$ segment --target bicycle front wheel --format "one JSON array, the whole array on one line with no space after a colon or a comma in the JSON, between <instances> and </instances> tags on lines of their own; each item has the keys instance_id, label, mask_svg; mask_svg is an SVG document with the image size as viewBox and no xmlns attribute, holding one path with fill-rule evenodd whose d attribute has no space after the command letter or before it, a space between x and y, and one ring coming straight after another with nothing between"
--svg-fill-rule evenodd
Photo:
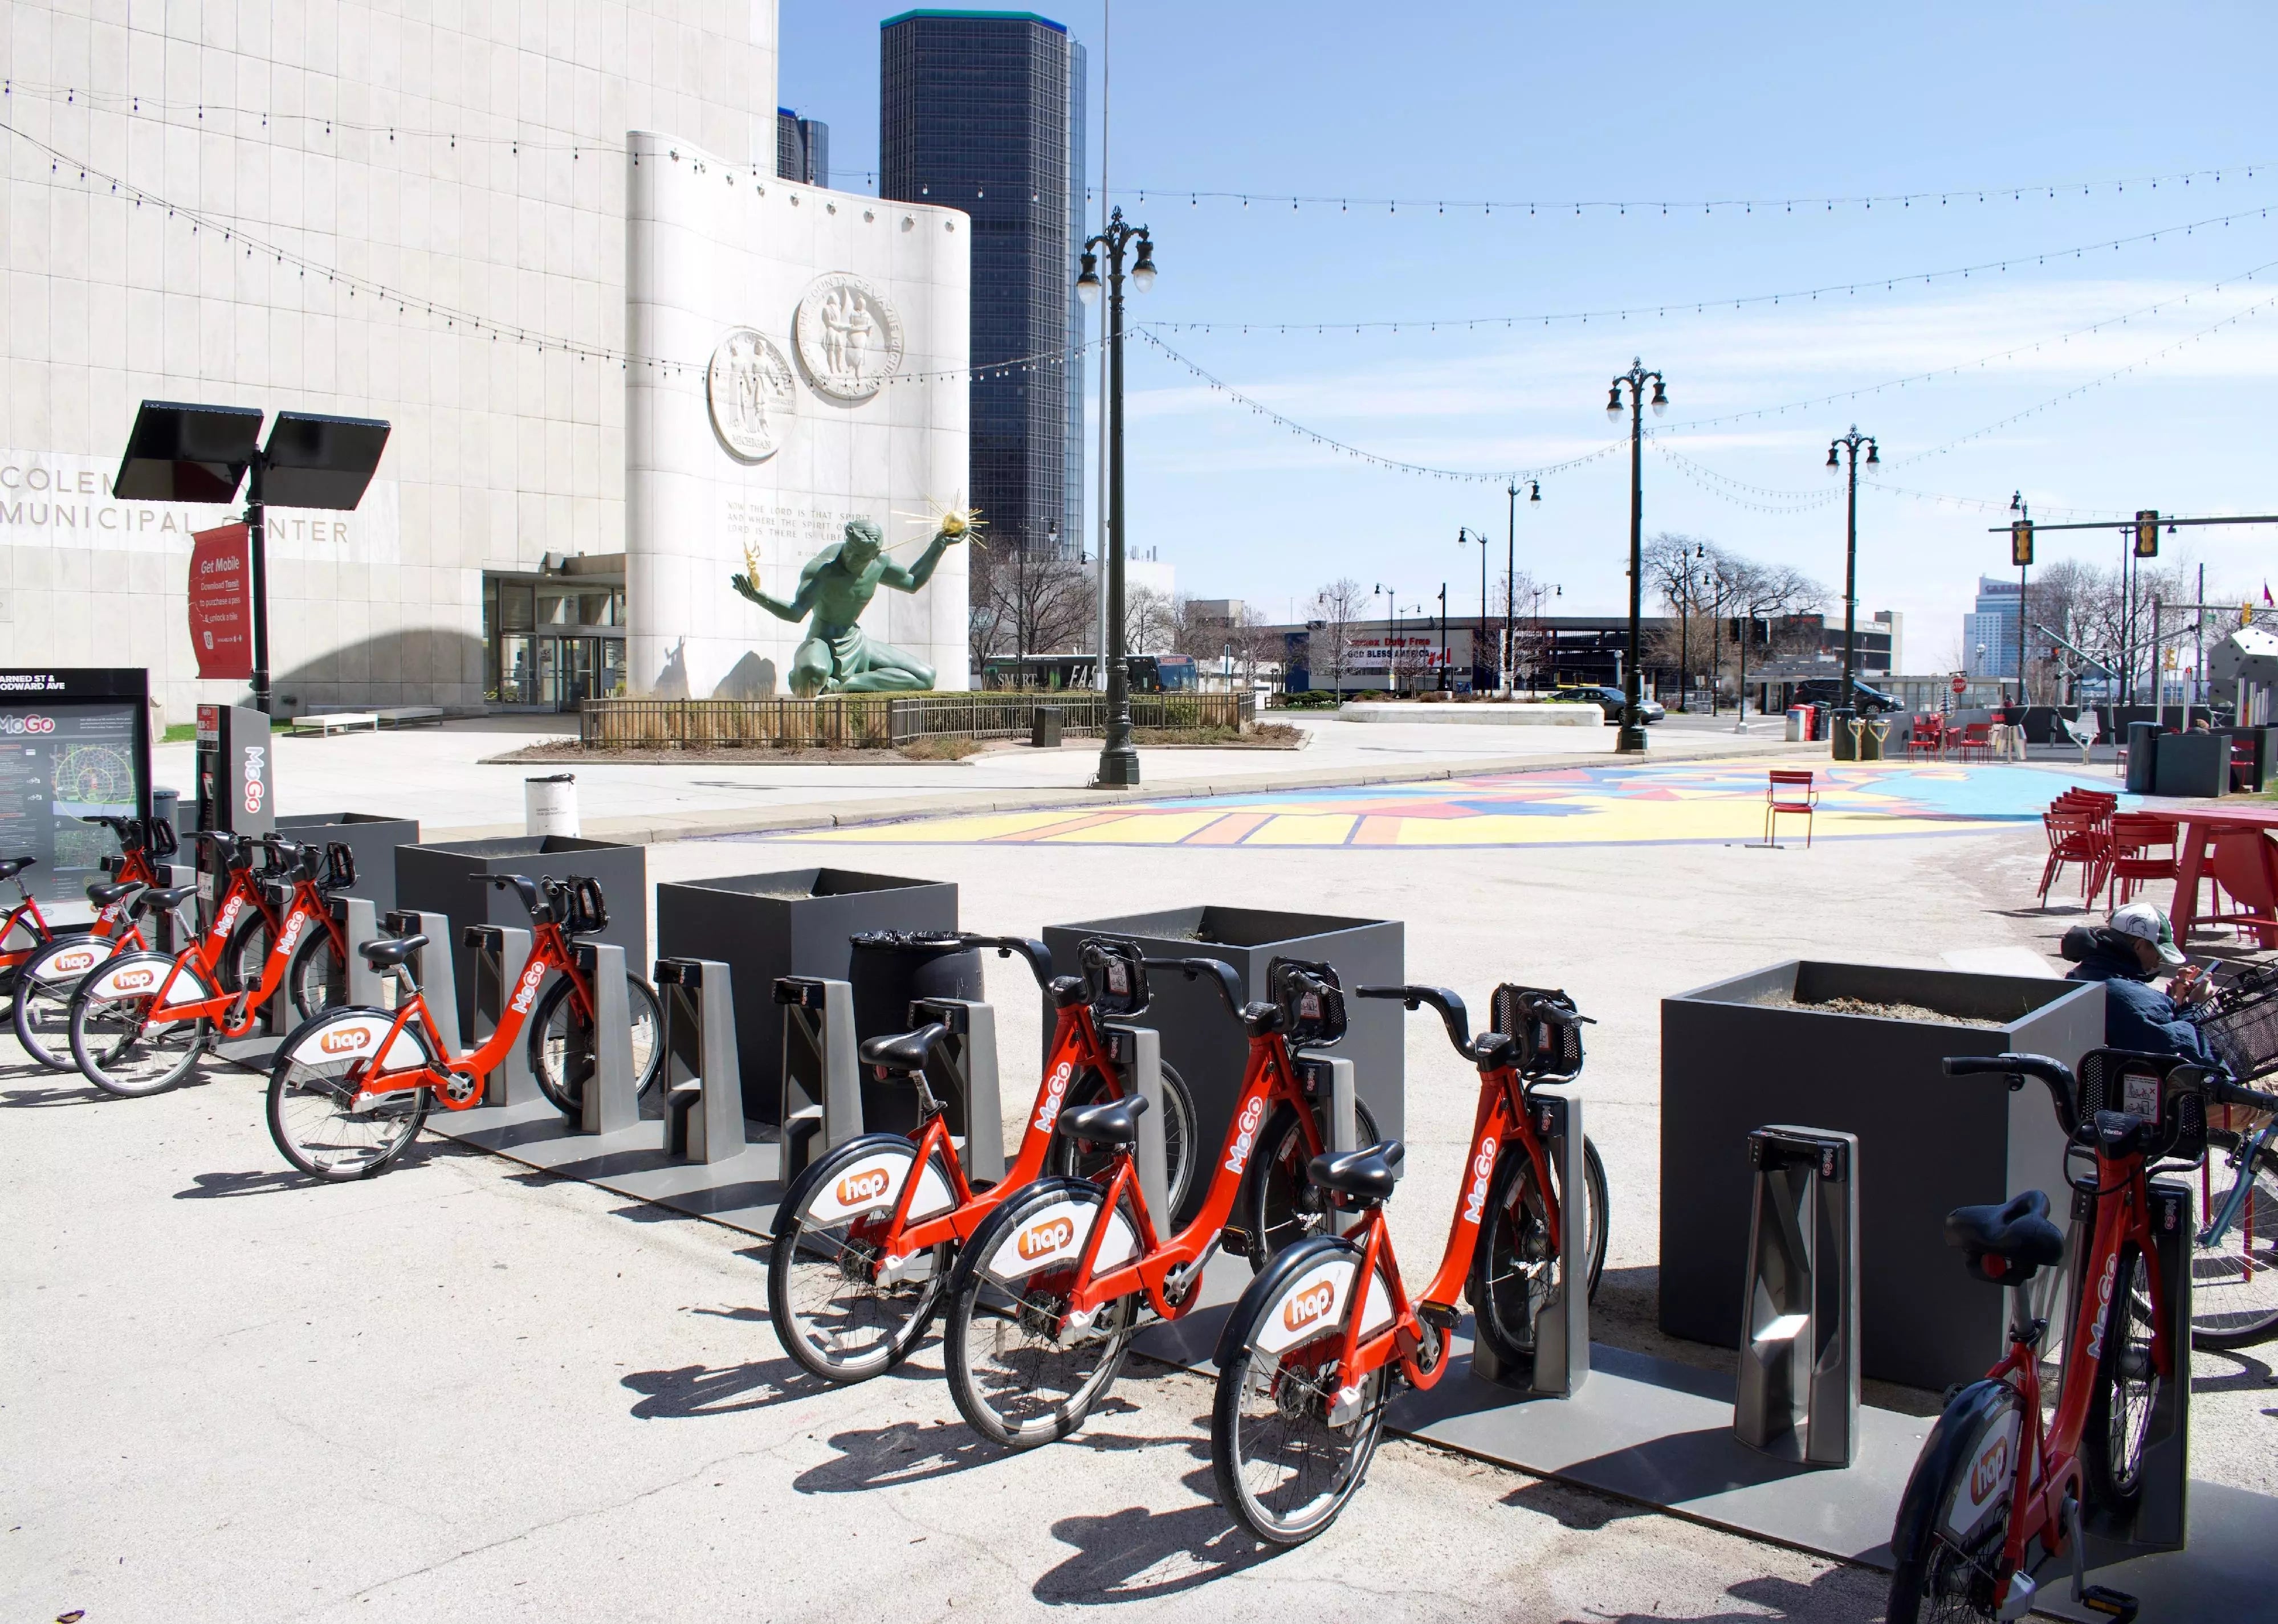
<instances>
[{"instance_id":1,"label":"bicycle front wheel","mask_svg":"<svg viewBox=\"0 0 2278 1624\"><path fill-rule=\"evenodd\" d=\"M2010 1575L2002 1570L2022 1435L2022 1409L2014 1389L2004 1382L1984 1381L1965 1389L1951 1401L1926 1442L1901 1499L1892 1538L1895 1564L1885 1624L1976 1624L2001 1617L1997 1597Z\"/></svg>"},{"instance_id":2,"label":"bicycle front wheel","mask_svg":"<svg viewBox=\"0 0 2278 1624\"><path fill-rule=\"evenodd\" d=\"M953 1203L952 1185L937 1156L918 1170L915 1146L905 1138L881 1135L850 1140L803 1171L779 1209L768 1261L768 1311L779 1341L803 1369L824 1381L847 1384L881 1375L900 1363L922 1337L940 1306L954 1251L946 1242L913 1255L882 1276L880 1242L908 1178L921 1180L908 1215L913 1220L944 1215Z\"/></svg>"},{"instance_id":3,"label":"bicycle front wheel","mask_svg":"<svg viewBox=\"0 0 2278 1624\"><path fill-rule=\"evenodd\" d=\"M1352 1311L1361 1249L1347 1239L1323 1237L1288 1249L1245 1292L1226 1333L1235 1350L1219 1371L1212 1422L1212 1460L1220 1501L1257 1539L1284 1546L1302 1544L1326 1529L1360 1486L1381 1435L1392 1372L1381 1365L1354 1383L1337 1365L1346 1323ZM1388 1324L1392 1298L1380 1272L1364 1310Z\"/></svg>"},{"instance_id":4,"label":"bicycle front wheel","mask_svg":"<svg viewBox=\"0 0 2278 1624\"><path fill-rule=\"evenodd\" d=\"M1295 1109L1284 1104L1268 1118L1258 1141L1260 1151L1248 1173L1240 1207L1250 1239L1249 1259L1253 1271L1259 1271L1285 1247L1329 1231L1331 1213L1325 1195L1311 1185L1307 1172L1311 1153ZM1381 1136L1367 1104L1356 1100L1357 1142L1364 1147L1379 1142Z\"/></svg>"},{"instance_id":5,"label":"bicycle front wheel","mask_svg":"<svg viewBox=\"0 0 2278 1624\"><path fill-rule=\"evenodd\" d=\"M1101 1306L1088 1325L1069 1321L1069 1294L1082 1250L1096 1222L1103 1221L1104 1191L1088 1183L1051 1179L1033 1185L998 1208L961 1254L952 1280L944 1338L945 1362L952 1397L967 1423L995 1443L1015 1449L1028 1449L1069 1435L1112 1383L1122 1363L1135 1317L1135 1300L1128 1296ZM1096 1267L1105 1269L1136 1255L1136 1231L1120 1211L1104 1216L1110 1229L1100 1244Z\"/></svg>"},{"instance_id":6,"label":"bicycle front wheel","mask_svg":"<svg viewBox=\"0 0 2278 1624\"><path fill-rule=\"evenodd\" d=\"M581 1118L585 1085L594 1066L594 1031L590 1015L578 1010L569 978L561 975L542 996L532 1016L527 1051L531 1070L545 1096L568 1117ZM654 1086L663 1062L661 1010L654 992L644 980L630 972L625 976L633 1064L639 1096L646 1097Z\"/></svg>"},{"instance_id":7,"label":"bicycle front wheel","mask_svg":"<svg viewBox=\"0 0 2278 1624\"><path fill-rule=\"evenodd\" d=\"M1547 1210L1533 1160L1520 1145L1506 1145L1494 1169L1465 1292L1474 1310L1476 1335L1506 1361L1522 1364L1534 1357L1536 1320L1559 1281L1560 1259L1550 1247ZM1585 1138L1584 1158L1588 1207L1586 1235L1587 1292L1594 1298L1605 1257L1609 1200L1604 1172L1594 1144ZM1573 1210L1566 1192L1560 1191L1561 1213Z\"/></svg>"},{"instance_id":8,"label":"bicycle front wheel","mask_svg":"<svg viewBox=\"0 0 2278 1624\"><path fill-rule=\"evenodd\" d=\"M117 954L118 943L112 939L88 934L52 941L19 967L11 998L11 1024L19 1044L37 1064L57 1072L76 1069L69 1041L70 1003L79 985L94 969Z\"/></svg>"},{"instance_id":9,"label":"bicycle front wheel","mask_svg":"<svg viewBox=\"0 0 2278 1624\"><path fill-rule=\"evenodd\" d=\"M210 1029L207 1019L151 1019L160 987L166 987L169 1004L193 1003L212 996L195 972L186 965L168 981L172 961L164 954L138 953L116 957L84 979L73 995L69 1018L69 1043L75 1064L90 1082L118 1097L143 1097L174 1087L188 1074L206 1048Z\"/></svg>"},{"instance_id":10,"label":"bicycle front wheel","mask_svg":"<svg viewBox=\"0 0 2278 1624\"><path fill-rule=\"evenodd\" d=\"M2265 1341L2278 1332L2278 1154L2267 1146L2254 1155L2251 1166L2239 1165L2233 1188L2244 1184L2236 1216L2208 1245L2194 1247L2191 1261L2192 1341L2195 1347L2211 1350L2234 1349ZM2240 1134L2231 1130L2210 1129L2209 1164L2217 1163L2216 1148L2240 1155ZM2209 1211L2219 1211L2229 1197L2228 1193L2213 1197Z\"/></svg>"},{"instance_id":11,"label":"bicycle front wheel","mask_svg":"<svg viewBox=\"0 0 2278 1624\"><path fill-rule=\"evenodd\" d=\"M345 1001L347 987L347 969L330 931L320 922L310 923L287 968L286 986L295 1016L307 1020Z\"/></svg>"},{"instance_id":12,"label":"bicycle front wheel","mask_svg":"<svg viewBox=\"0 0 2278 1624\"><path fill-rule=\"evenodd\" d=\"M394 1018L378 1010L344 1008L328 1012L300 1025L281 1048L268 1084L266 1114L272 1141L294 1168L320 1180L345 1182L375 1177L391 1166L416 1138L432 1102L429 1088L417 1087L373 1095L358 1094L358 1081L369 1070ZM432 1063L424 1046L408 1031L393 1044L386 1064L404 1070Z\"/></svg>"},{"instance_id":13,"label":"bicycle front wheel","mask_svg":"<svg viewBox=\"0 0 2278 1624\"><path fill-rule=\"evenodd\" d=\"M2130 1242L2121 1247L2082 1441L2082 1460L2091 1503L2121 1512L2132 1507L2143 1491L2142 1468L2150 1421L2160 1392L2160 1378L2152 1361L2153 1332L2149 1280L2152 1261Z\"/></svg>"}]
</instances>

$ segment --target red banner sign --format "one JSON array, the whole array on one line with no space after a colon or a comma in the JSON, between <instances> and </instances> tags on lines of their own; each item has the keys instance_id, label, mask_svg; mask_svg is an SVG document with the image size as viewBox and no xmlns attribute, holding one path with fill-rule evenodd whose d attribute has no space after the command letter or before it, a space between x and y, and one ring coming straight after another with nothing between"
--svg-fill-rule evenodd
<instances>
[{"instance_id":1,"label":"red banner sign","mask_svg":"<svg viewBox=\"0 0 2278 1624\"><path fill-rule=\"evenodd\" d=\"M253 672L253 647L248 526L239 522L195 533L188 577L188 626L202 679L246 680Z\"/></svg>"}]
</instances>

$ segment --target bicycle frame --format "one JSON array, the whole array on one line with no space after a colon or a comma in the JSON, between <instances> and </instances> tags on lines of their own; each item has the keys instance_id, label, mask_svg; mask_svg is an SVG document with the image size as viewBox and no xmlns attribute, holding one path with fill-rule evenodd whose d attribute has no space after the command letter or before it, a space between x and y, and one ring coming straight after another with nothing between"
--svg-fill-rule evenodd
<instances>
[{"instance_id":1,"label":"bicycle frame","mask_svg":"<svg viewBox=\"0 0 2278 1624\"><path fill-rule=\"evenodd\" d=\"M1199 1262L1217 1244L1229 1219L1269 1109L1275 1103L1290 1103L1307 1144L1308 1159L1322 1151L1319 1124L1300 1085L1286 1041L1279 1031L1252 1035L1237 1104L1203 1207L1189 1225L1166 1239L1160 1239L1136 1174L1135 1157L1128 1147L1115 1150L1099 1212L1078 1256L1066 1318L1082 1323L1103 1306L1135 1292L1143 1292L1149 1305L1164 1320L1175 1319L1201 1300L1198 1293L1185 1289L1175 1302L1167 1292L1172 1271ZM1140 1251L1135 1260L1095 1275L1101 1248L1126 1199L1136 1221Z\"/></svg>"},{"instance_id":2,"label":"bicycle frame","mask_svg":"<svg viewBox=\"0 0 2278 1624\"><path fill-rule=\"evenodd\" d=\"M576 964L568 938L559 922L550 919L534 920L531 954L492 1033L472 1049L459 1054L444 1042L421 991L416 985L397 1008L384 1037L371 1049L377 1060L356 1079L356 1099L430 1087L436 1101L451 1109L466 1109L482 1102L483 1090L472 1087L457 1098L450 1088L436 1086L440 1075L466 1073L483 1080L502 1062L520 1036L548 971L559 971L571 981L573 1004L592 1018L590 991ZM383 1064L416 1018L424 1036L424 1059L415 1067L389 1067Z\"/></svg>"},{"instance_id":3,"label":"bicycle frame","mask_svg":"<svg viewBox=\"0 0 2278 1624\"><path fill-rule=\"evenodd\" d=\"M2201 1161L2201 1207L2210 1214L2208 1220L2195 1237L2195 1246L2206 1248L2221 1239L2240 1219L2253 1189L2255 1163L2278 1136L2278 1117L2272 1117L2256 1134L2244 1140L2239 1162L2239 1177L2218 1202L2212 1189L2212 1155ZM2245 1217L2244 1244L2250 1252L2253 1242L2251 1212Z\"/></svg>"},{"instance_id":4,"label":"bicycle frame","mask_svg":"<svg viewBox=\"0 0 2278 1624\"><path fill-rule=\"evenodd\" d=\"M36 901L19 877L19 902L0 917L0 945L7 942L19 928L30 932L32 942L21 948L0 946L0 972L15 969L36 954L56 934ZM112 876L116 881L155 887L158 881L141 845L126 849ZM118 935L132 899L124 898L99 908L94 919L83 928L84 934L107 939ZM76 933L80 927L68 926Z\"/></svg>"},{"instance_id":5,"label":"bicycle frame","mask_svg":"<svg viewBox=\"0 0 2278 1624\"><path fill-rule=\"evenodd\" d=\"M283 916L271 908L249 869L231 869L231 881L209 931L195 943L177 956L144 1018L145 1026L200 1018L213 1019L225 1041L250 1034L263 1009L279 987L302 934L313 918L333 936L335 954L345 959L346 938L313 880L296 878ZM186 965L194 966L202 980L216 982L220 956L248 905L264 914L270 925L272 942L257 989L225 992L177 1004L168 1003L168 996Z\"/></svg>"},{"instance_id":6,"label":"bicycle frame","mask_svg":"<svg viewBox=\"0 0 2278 1624\"><path fill-rule=\"evenodd\" d=\"M2103 1356L2106 1312L2116 1290L2119 1254L2123 1243L2133 1240L2145 1262L2152 1328L2152 1367L2163 1382L2174 1380L2176 1366L2150 1210L2145 1164L2141 1154L2109 1158L2099 1149L2096 1156L2093 1226L2078 1278L2080 1291L2066 1348L2053 1421L2044 1424L2036 1326L2013 1327L2010 1349L1987 1376L2011 1384L2019 1395L2022 1422L2013 1476L2012 1504L1997 1602L2006 1600L2011 1576L2023 1570L2026 1547L2037 1536L2051 1558L2065 1550L2064 1506L2083 1499L2080 1444Z\"/></svg>"}]
</instances>

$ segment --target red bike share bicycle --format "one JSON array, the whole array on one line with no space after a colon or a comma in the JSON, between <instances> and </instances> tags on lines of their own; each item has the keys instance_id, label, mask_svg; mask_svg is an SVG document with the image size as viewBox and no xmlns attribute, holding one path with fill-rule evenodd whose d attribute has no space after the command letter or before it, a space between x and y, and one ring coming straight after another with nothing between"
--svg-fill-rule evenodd
<instances>
[{"instance_id":1,"label":"red bike share bicycle","mask_svg":"<svg viewBox=\"0 0 2278 1624\"><path fill-rule=\"evenodd\" d=\"M2033 1608L2038 1567L2070 1553L2074 1599L2091 1611L2126 1621L2137 1614L2134 1598L2086 1581L2082 1529L2104 1513L2127 1514L2141 1497L2151 1422L2163 1384L2189 1378L2187 1344L2177 1333L2159 1264L2158 1235L2190 1246L2188 1194L2153 1189L2146 1169L2162 1159L2190 1165L2205 1155L2209 1103L2278 1111L2278 1096L2232 1084L2220 1072L2172 1057L2101 1049L2084 1056L2079 1075L2049 1056L2014 1054L1945 1059L1946 1075L2005 1074L2014 1092L2030 1076L2046 1084L2074 1159L2092 1164L2072 1178L2074 1222L2083 1238L2052 1419L2044 1410L2040 1366L2047 1321L2033 1316L2028 1288L2037 1270L2062 1263L2068 1247L2043 1191L2027 1191L2004 1204L1960 1208L1947 1216L1945 1232L1976 1277L2010 1289L2009 1350L1985 1377L1953 1396L1924 1445L1901 1501L1891 1543L1897 1563L1887 1612L1888 1624L2019 1619Z\"/></svg>"},{"instance_id":2,"label":"red bike share bicycle","mask_svg":"<svg viewBox=\"0 0 2278 1624\"><path fill-rule=\"evenodd\" d=\"M1149 1003L1145 970L1135 944L1089 938L1078 947L1082 975L1053 976L1049 949L1039 941L961 934L940 940L1021 957L1056 1009L1051 1045L1015 1158L1000 1181L981 1186L968 1178L927 1070L948 1031L938 1024L862 1043L861 1060L879 1079L907 1083L917 1092L921 1122L910 1134L872 1133L849 1140L814 1161L792 1182L777 1210L769 1261L769 1311L779 1340L805 1369L836 1384L864 1380L894 1368L916 1346L938 1310L955 1253L1007 1199L1041 1178L1070 1166L1076 1147L1053 1132L1063 1109L1123 1098L1129 1090L1098 1022L1138 1014ZM1175 1210L1191 1178L1193 1107L1183 1079L1163 1067L1168 1199ZM972 1132L998 1133L998 1125L975 1123Z\"/></svg>"},{"instance_id":3,"label":"red bike share bicycle","mask_svg":"<svg viewBox=\"0 0 2278 1624\"><path fill-rule=\"evenodd\" d=\"M18 960L11 973L11 1023L27 1056L42 1067L63 1072L75 1069L68 1041L69 1003L79 983L95 966L123 952L151 950L159 942L143 934L141 920L173 912L194 893L194 888L161 888L159 864L173 856L179 844L172 824L153 819L147 828L141 819L106 816L84 820L107 827L121 846L118 858L104 861L111 878L88 882L86 894L97 911L91 924L52 932ZM20 911L37 920L37 907L27 890ZM18 873L29 859L11 859L4 872Z\"/></svg>"},{"instance_id":4,"label":"red bike share bicycle","mask_svg":"<svg viewBox=\"0 0 2278 1624\"><path fill-rule=\"evenodd\" d=\"M1053 1131L1107 1155L1093 1179L1041 1178L1001 1204L959 1254L950 1285L944 1352L952 1396L967 1422L994 1442L1028 1448L1071 1433L1113 1382L1132 1335L1146 1320L1176 1320L1201 1302L1200 1279L1224 1240L1272 1107L1289 1106L1314 1162L1325 1145L1311 1068L1301 1070L1291 1050L1334 1043L1345 1033L1343 997L1329 965L1276 958L1267 967L1268 1001L1241 1004L1234 970L1217 959L1145 960L1148 966L1211 978L1249 1033L1248 1058L1227 1135L1197 1215L1179 1231L1165 1235L1137 1176L1135 1152L1144 1100L1133 1096L1060 1111Z\"/></svg>"},{"instance_id":5,"label":"red bike share bicycle","mask_svg":"<svg viewBox=\"0 0 2278 1624\"><path fill-rule=\"evenodd\" d=\"M1448 989L1418 986L1358 987L1356 996L1401 1000L1411 1012L1427 1004L1439 1013L1453 1047L1479 1074L1472 1147L1438 1272L1411 1302L1394 1254L1382 1208L1400 1176L1404 1147L1395 1140L1312 1161L1308 1178L1339 1207L1362 1215L1351 1233L1319 1235L1283 1249L1246 1290L1219 1338L1211 1453L1221 1502L1254 1536L1274 1544L1297 1544L1326 1529L1365 1479L1396 1382L1429 1389L1447 1369L1446 1338L1458 1324L1460 1297L1472 1301L1477 1338L1514 1365L1533 1357L1537 1318L1559 1286L1564 1225L1580 1219L1587 1293L1594 1295L1606 1252L1608 1194L1595 1147L1585 1141L1586 1216L1556 1182L1535 1089L1572 1080L1582 1069L1581 1018L1563 993L1502 986L1492 1000L1498 1029L1472 1038L1464 1003Z\"/></svg>"},{"instance_id":6,"label":"red bike share bicycle","mask_svg":"<svg viewBox=\"0 0 2278 1624\"><path fill-rule=\"evenodd\" d=\"M356 950L398 993L393 1009L347 1006L328 1010L295 1028L279 1050L267 1090L267 1117L273 1142L294 1167L315 1178L342 1182L374 1177L393 1164L415 1138L432 1102L458 1111L482 1103L486 1077L506 1058L527 1023L530 1064L552 1103L575 1116L592 1068L594 1023L592 993L572 942L607 928L608 914L599 882L586 877L533 881L520 875L500 875L490 884L514 889L530 913L531 949L488 1038L470 1050L460 1050L457 1033L439 1030L409 964L429 941L422 934L364 942ZM626 972L637 1089L653 1088L662 1060L655 997L646 981ZM560 978L541 995L549 974Z\"/></svg>"},{"instance_id":7,"label":"red bike share bicycle","mask_svg":"<svg viewBox=\"0 0 2278 1624\"><path fill-rule=\"evenodd\" d=\"M255 1031L270 1000L289 985L291 1005L306 1015L329 1003L346 959L345 932L332 914L328 896L355 883L352 852L337 842L323 852L271 834L261 839L199 830L191 838L214 842L221 850L227 881L204 935L175 956L144 952L115 957L85 977L72 996L68 1039L77 1067L95 1085L123 1098L149 1095L177 1086L216 1040L243 1038ZM270 865L256 875L253 860L265 850ZM282 897L272 900L264 882L282 886Z\"/></svg>"}]
</instances>

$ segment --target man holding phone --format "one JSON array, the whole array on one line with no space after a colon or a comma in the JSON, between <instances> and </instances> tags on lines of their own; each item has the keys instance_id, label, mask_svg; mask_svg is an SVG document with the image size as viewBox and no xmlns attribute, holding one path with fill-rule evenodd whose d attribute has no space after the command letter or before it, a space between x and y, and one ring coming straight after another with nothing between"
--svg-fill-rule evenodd
<instances>
[{"instance_id":1,"label":"man holding phone","mask_svg":"<svg viewBox=\"0 0 2278 1624\"><path fill-rule=\"evenodd\" d=\"M2106 990L2105 1042L2110 1047L2145 1053L2178 1055L2212 1064L2215 1060L2188 1010L2211 995L2212 988L2201 970L2190 964L2176 944L2167 915L2154 903L2136 901L2112 913L2106 926L2087 929L2085 949L2068 980L2104 982ZM2150 983L2163 969L2176 971L2164 992Z\"/></svg>"}]
</instances>

